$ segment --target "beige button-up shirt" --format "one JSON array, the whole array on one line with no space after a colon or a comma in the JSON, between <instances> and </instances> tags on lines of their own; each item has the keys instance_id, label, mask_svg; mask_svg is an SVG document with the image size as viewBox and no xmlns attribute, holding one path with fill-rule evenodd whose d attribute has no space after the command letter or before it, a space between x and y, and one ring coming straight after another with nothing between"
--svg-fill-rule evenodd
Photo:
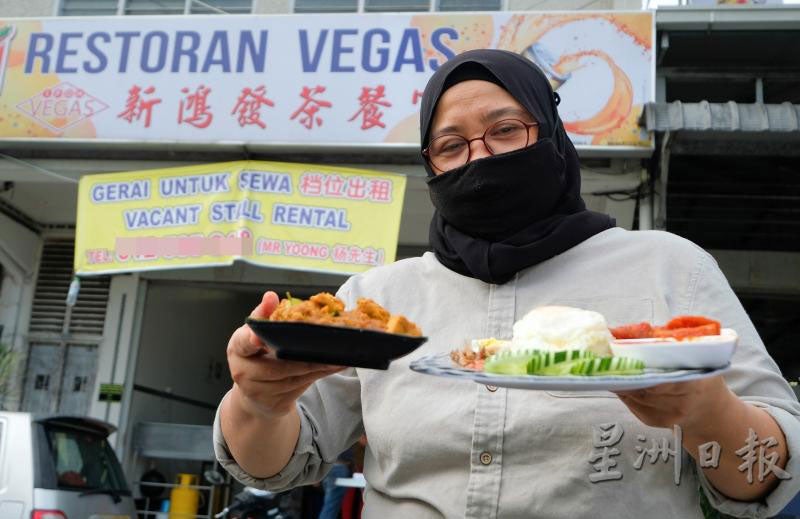
<instances>
[{"instance_id":1,"label":"beige button-up shirt","mask_svg":"<svg viewBox=\"0 0 800 519\"><path fill-rule=\"evenodd\" d=\"M684 519L702 517L698 489L702 487L714 507L738 517L767 517L778 513L800 489L800 406L712 257L688 241L664 232L631 232L616 228L603 232L556 257L522 271L505 285L488 284L447 270L430 253L351 277L338 292L350 308L358 297L369 297L418 323L430 341L411 354L392 363L388 371L352 369L317 382L300 400L301 432L293 457L277 476L259 480L245 473L230 455L216 418L214 440L217 458L237 479L253 487L280 490L321 480L339 454L366 432L369 442L365 460L365 518L514 518L651 517ZM548 304L563 304L602 312L611 326L644 320L661 324L677 314L699 314L715 318L741 335L731 370L724 376L729 386L743 399L766 409L778 421L786 436L790 458L785 468L793 478L782 481L764 502L743 503L727 499L712 488L680 444L679 431L643 426L613 393L598 391L571 392L506 389L415 373L407 366L417 357L461 347L468 339L486 337L510 338L513 323L533 307Z\"/></svg>"}]
</instances>

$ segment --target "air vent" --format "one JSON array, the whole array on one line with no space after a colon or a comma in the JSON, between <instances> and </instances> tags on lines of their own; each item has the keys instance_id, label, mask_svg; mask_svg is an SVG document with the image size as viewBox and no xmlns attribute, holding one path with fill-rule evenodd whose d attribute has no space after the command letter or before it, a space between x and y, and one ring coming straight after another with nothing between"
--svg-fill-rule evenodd
<instances>
[{"instance_id":1,"label":"air vent","mask_svg":"<svg viewBox=\"0 0 800 519\"><path fill-rule=\"evenodd\" d=\"M59 239L45 241L35 293L30 325L30 333L61 333L63 328L67 312L66 298L73 270L74 241ZM102 335L106 310L109 294L110 278L106 276L82 279L79 297L72 310L68 329L70 334L87 335Z\"/></svg>"},{"instance_id":2,"label":"air vent","mask_svg":"<svg viewBox=\"0 0 800 519\"><path fill-rule=\"evenodd\" d=\"M784 251L789 252L800 252L800 164L796 157L762 157L684 156L672 155L670 162L667 195L667 230L687 238L707 249Z\"/></svg>"},{"instance_id":3,"label":"air vent","mask_svg":"<svg viewBox=\"0 0 800 519\"><path fill-rule=\"evenodd\" d=\"M125 14L131 15L178 14L183 14L185 7L185 0L126 0L125 5Z\"/></svg>"},{"instance_id":4,"label":"air vent","mask_svg":"<svg viewBox=\"0 0 800 519\"><path fill-rule=\"evenodd\" d=\"M62 0L60 14L64 16L80 16L91 15L95 16L106 15L116 15L118 7L118 0Z\"/></svg>"},{"instance_id":5,"label":"air vent","mask_svg":"<svg viewBox=\"0 0 800 519\"><path fill-rule=\"evenodd\" d=\"M70 334L79 334L102 335L109 296L110 280L109 276L81 278L79 296L75 305L72 310L69 326Z\"/></svg>"}]
</instances>

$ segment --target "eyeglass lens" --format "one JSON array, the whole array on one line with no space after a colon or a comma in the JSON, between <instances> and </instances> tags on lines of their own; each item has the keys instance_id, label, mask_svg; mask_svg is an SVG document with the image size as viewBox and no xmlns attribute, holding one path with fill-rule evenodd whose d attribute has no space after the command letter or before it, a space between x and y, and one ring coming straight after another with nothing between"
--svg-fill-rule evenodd
<instances>
[{"instance_id":1,"label":"eyeglass lens","mask_svg":"<svg viewBox=\"0 0 800 519\"><path fill-rule=\"evenodd\" d=\"M509 119L497 122L488 128L479 140L483 140L489 152L494 155L509 152L525 147L528 142L528 127L521 121ZM453 169L461 166L469 161L470 151L470 143L465 137L453 134L438 137L432 141L429 147L429 157L434 166L443 171Z\"/></svg>"}]
</instances>

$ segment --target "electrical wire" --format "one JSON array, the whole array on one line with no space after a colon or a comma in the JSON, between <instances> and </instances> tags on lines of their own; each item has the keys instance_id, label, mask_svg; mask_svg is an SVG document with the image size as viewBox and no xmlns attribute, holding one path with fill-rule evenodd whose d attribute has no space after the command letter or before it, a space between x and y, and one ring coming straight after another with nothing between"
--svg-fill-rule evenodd
<instances>
[{"instance_id":1,"label":"electrical wire","mask_svg":"<svg viewBox=\"0 0 800 519\"><path fill-rule=\"evenodd\" d=\"M603 196L613 201L620 202L632 200L638 201L644 198L651 196L652 193L645 182L642 182L634 188L623 190L614 190L589 192L589 194L595 196Z\"/></svg>"},{"instance_id":2,"label":"electrical wire","mask_svg":"<svg viewBox=\"0 0 800 519\"><path fill-rule=\"evenodd\" d=\"M2 153L0 153L0 157L10 161L38 171L58 180L70 183L76 183L80 182L76 179L62 175L58 173L48 170L30 162Z\"/></svg>"},{"instance_id":3,"label":"electrical wire","mask_svg":"<svg viewBox=\"0 0 800 519\"><path fill-rule=\"evenodd\" d=\"M206 8L219 14L231 14L226 11L218 7L214 6L202 1L203 0L191 0L193 4L198 4Z\"/></svg>"}]
</instances>

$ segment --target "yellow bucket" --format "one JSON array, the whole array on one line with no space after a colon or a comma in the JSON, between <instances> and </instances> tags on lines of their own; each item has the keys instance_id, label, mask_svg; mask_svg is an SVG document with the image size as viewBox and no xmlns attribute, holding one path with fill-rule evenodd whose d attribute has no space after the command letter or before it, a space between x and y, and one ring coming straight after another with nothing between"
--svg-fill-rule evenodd
<instances>
[{"instance_id":1,"label":"yellow bucket","mask_svg":"<svg viewBox=\"0 0 800 519\"><path fill-rule=\"evenodd\" d=\"M178 486L172 489L170 496L169 519L193 519L198 513L200 494L199 490L189 487L198 484L198 476L193 474L179 473L177 476Z\"/></svg>"}]
</instances>

